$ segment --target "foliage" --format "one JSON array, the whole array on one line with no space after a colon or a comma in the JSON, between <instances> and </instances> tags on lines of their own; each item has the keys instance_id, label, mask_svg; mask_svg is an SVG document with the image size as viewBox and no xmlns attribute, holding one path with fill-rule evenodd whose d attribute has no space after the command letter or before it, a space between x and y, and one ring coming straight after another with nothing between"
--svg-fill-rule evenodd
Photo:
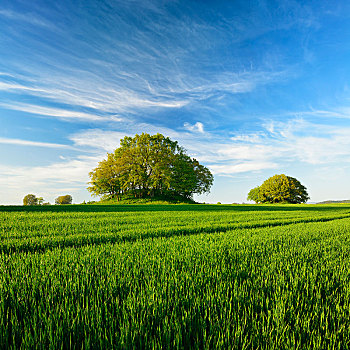
<instances>
[{"instance_id":1,"label":"foliage","mask_svg":"<svg viewBox=\"0 0 350 350\"><path fill-rule=\"evenodd\" d=\"M137 198L158 197L173 199L180 198L192 198L193 194L208 193L213 182L213 176L207 168L200 164L197 160L186 155L185 150L176 142L160 134L152 135L143 133L134 137L125 137L121 140L120 145L113 153L108 153L107 158L98 163L98 167L89 173L90 179L88 190L95 195L104 198L114 198L118 199L130 195Z\"/></svg>"},{"instance_id":2,"label":"foliage","mask_svg":"<svg viewBox=\"0 0 350 350\"><path fill-rule=\"evenodd\" d=\"M256 203L260 203L260 187L258 186L249 191L247 198L247 200L254 201Z\"/></svg>"},{"instance_id":3,"label":"foliage","mask_svg":"<svg viewBox=\"0 0 350 350\"><path fill-rule=\"evenodd\" d=\"M3 234L0 244L0 315L0 348L67 348L142 348L149 349L198 347L204 349L302 349L310 347L321 349L347 349L350 341L350 272L349 206L275 205L252 206L214 205L127 205L114 206L81 205L38 207L0 207L0 230Z\"/></svg>"},{"instance_id":4,"label":"foliage","mask_svg":"<svg viewBox=\"0 0 350 350\"><path fill-rule=\"evenodd\" d=\"M55 204L60 205L68 204L72 204L72 196L70 195L62 195L64 196L60 196L55 199Z\"/></svg>"},{"instance_id":5,"label":"foliage","mask_svg":"<svg viewBox=\"0 0 350 350\"><path fill-rule=\"evenodd\" d=\"M50 203L44 203L44 201L43 197L36 197L36 196L32 194L27 194L23 199L23 204L24 206L41 205L46 205Z\"/></svg>"},{"instance_id":6,"label":"foliage","mask_svg":"<svg viewBox=\"0 0 350 350\"><path fill-rule=\"evenodd\" d=\"M296 179L292 177L282 174L280 175L275 175L265 180L261 186L253 188L248 194L247 199L255 201L257 203L288 203L293 204L302 203L306 203L309 198L306 188Z\"/></svg>"},{"instance_id":7,"label":"foliage","mask_svg":"<svg viewBox=\"0 0 350 350\"><path fill-rule=\"evenodd\" d=\"M39 205L39 198L38 198L33 194L27 194L23 199L23 205L26 206ZM41 196L40 199L42 200Z\"/></svg>"}]
</instances>

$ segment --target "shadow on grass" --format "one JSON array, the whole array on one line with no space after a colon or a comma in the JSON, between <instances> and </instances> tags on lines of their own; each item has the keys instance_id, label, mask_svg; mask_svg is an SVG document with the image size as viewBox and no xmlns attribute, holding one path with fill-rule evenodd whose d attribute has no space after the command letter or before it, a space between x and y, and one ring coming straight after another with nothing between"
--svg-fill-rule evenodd
<instances>
[{"instance_id":1,"label":"shadow on grass","mask_svg":"<svg viewBox=\"0 0 350 350\"><path fill-rule=\"evenodd\" d=\"M103 205L95 204L91 205L85 204L78 204L76 205L61 205L39 206L0 206L0 212L144 212L177 211L233 211L237 212L242 211L312 211L320 212L329 211L350 210L350 204L314 205L304 204L300 205L294 204L255 205L253 204L231 205L199 204L139 204L135 205L129 204L117 205Z\"/></svg>"}]
</instances>

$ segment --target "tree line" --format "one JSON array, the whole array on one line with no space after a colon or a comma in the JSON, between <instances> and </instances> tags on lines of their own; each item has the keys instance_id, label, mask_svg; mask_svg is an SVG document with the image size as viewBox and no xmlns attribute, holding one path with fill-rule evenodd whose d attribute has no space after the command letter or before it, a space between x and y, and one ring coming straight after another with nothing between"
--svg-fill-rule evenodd
<instances>
[{"instance_id":1,"label":"tree line","mask_svg":"<svg viewBox=\"0 0 350 350\"><path fill-rule=\"evenodd\" d=\"M107 153L107 157L98 163L98 166L89 173L90 179L88 190L95 196L99 196L103 199L114 199L119 200L130 197L139 198L151 198L169 200L193 201L193 194L199 194L208 193L213 183L213 176L209 169L199 163L196 159L189 156L183 147L179 146L178 142L160 134L152 135L143 133L134 137L125 136L120 142L120 146L111 153ZM297 179L283 174L271 176L260 185L250 190L247 199L256 203L306 203L309 198L306 187L301 184ZM42 197L37 197L31 193L23 198L23 205L50 205L44 202ZM72 204L72 198L69 194L55 198L55 204Z\"/></svg>"},{"instance_id":2,"label":"tree line","mask_svg":"<svg viewBox=\"0 0 350 350\"><path fill-rule=\"evenodd\" d=\"M88 189L92 194L104 198L114 198L119 200L125 196L129 195L139 198L145 198L160 197L166 199L191 199L194 194L208 193L213 183L213 176L209 170L195 159L188 156L183 148L176 142L161 134L151 135L143 133L134 137L124 137L120 143L120 147L113 152L107 154L107 158L99 162L98 166L89 173L91 180ZM295 178L283 174L272 176L261 185L254 188L248 193L248 199L258 203L305 203L309 198L306 188Z\"/></svg>"}]
</instances>

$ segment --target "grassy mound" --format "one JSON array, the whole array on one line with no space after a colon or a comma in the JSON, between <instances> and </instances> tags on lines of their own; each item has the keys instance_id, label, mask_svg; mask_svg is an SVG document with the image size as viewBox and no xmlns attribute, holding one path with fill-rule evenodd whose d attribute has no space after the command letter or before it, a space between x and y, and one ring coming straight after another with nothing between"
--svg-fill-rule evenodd
<instances>
[{"instance_id":1,"label":"grassy mound","mask_svg":"<svg viewBox=\"0 0 350 350\"><path fill-rule=\"evenodd\" d=\"M96 204L109 205L116 204L120 205L129 204L163 204L161 205L168 204L198 204L192 199L185 198L183 197L173 198L161 197L137 198L130 196L125 196L118 200L116 198L110 199L103 199L99 201L97 201L93 203L89 202L92 204Z\"/></svg>"}]
</instances>

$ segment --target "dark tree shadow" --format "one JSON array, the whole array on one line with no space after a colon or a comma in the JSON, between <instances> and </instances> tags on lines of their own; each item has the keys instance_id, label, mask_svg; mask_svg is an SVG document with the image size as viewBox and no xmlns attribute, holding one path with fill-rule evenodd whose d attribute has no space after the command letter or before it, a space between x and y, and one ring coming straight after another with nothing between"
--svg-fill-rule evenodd
<instances>
[{"instance_id":1,"label":"dark tree shadow","mask_svg":"<svg viewBox=\"0 0 350 350\"><path fill-rule=\"evenodd\" d=\"M245 211L249 212L254 211L284 211L288 212L293 211L307 211L320 212L329 211L350 210L350 204L320 205L237 205L224 205L202 204L141 204L135 205L129 204L125 205L85 205L61 205L39 206L0 206L0 212L142 212L175 211L227 211L238 212Z\"/></svg>"}]
</instances>

